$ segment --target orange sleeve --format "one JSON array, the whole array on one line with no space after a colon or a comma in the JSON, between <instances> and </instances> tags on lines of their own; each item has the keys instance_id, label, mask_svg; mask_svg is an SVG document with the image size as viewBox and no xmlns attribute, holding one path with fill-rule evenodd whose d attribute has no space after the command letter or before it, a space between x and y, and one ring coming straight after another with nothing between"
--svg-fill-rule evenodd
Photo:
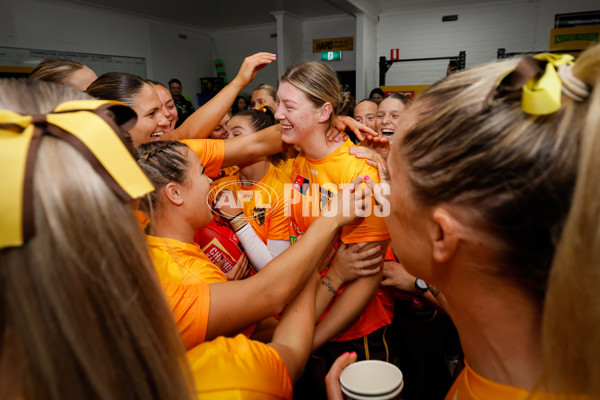
<instances>
[{"instance_id":1,"label":"orange sleeve","mask_svg":"<svg viewBox=\"0 0 600 400\"><path fill-rule=\"evenodd\" d=\"M186 350L204 342L207 328L210 304L210 288L208 283L202 280L194 273L181 267L172 257L173 251L165 247L149 245L150 252L155 269L176 323ZM209 264L203 260L198 260L199 264Z\"/></svg>"},{"instance_id":2,"label":"orange sleeve","mask_svg":"<svg viewBox=\"0 0 600 400\"><path fill-rule=\"evenodd\" d=\"M199 158L205 168L205 174L210 177L217 177L224 161L225 151L225 144L224 140L206 139L187 139L181 141L193 150Z\"/></svg>"},{"instance_id":3,"label":"orange sleeve","mask_svg":"<svg viewBox=\"0 0 600 400\"><path fill-rule=\"evenodd\" d=\"M352 223L342 228L340 239L344 244L381 241L389 239L389 233L383 217L376 215L373 206L376 203L371 195L372 203L370 209L370 215L356 220ZM357 176L368 176L379 184L379 177L376 169L365 163L363 165L361 169L356 168L352 171L349 171L349 175L344 182L350 182Z\"/></svg>"},{"instance_id":4,"label":"orange sleeve","mask_svg":"<svg viewBox=\"0 0 600 400\"><path fill-rule=\"evenodd\" d=\"M262 399L271 400L292 398L293 386L286 367L280 355L271 347L263 343L250 340L241 334L233 338L218 337L187 352L187 356L192 373L198 397L204 400L245 399Z\"/></svg>"}]
</instances>

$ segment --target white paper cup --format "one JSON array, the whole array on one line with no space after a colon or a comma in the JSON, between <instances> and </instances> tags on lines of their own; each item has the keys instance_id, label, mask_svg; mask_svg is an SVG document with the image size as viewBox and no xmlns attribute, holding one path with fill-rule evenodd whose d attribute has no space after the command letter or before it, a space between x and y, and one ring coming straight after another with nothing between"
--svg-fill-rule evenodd
<instances>
[{"instance_id":1,"label":"white paper cup","mask_svg":"<svg viewBox=\"0 0 600 400\"><path fill-rule=\"evenodd\" d=\"M353 363L346 367L342 372L340 376L340 382L342 391L346 399L353 400L386 400L398 398L403 386L403 375L399 368L392 364L383 361L373 360L366 360Z\"/></svg>"}]
</instances>

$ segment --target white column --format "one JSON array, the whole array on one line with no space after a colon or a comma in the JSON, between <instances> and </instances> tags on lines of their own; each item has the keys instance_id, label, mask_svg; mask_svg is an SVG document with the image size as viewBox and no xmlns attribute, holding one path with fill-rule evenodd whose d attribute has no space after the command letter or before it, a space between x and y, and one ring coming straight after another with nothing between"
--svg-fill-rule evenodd
<instances>
[{"instance_id":1,"label":"white column","mask_svg":"<svg viewBox=\"0 0 600 400\"><path fill-rule=\"evenodd\" d=\"M374 18L364 13L356 13L356 98L357 102L367 97L369 93L373 88L378 86L378 70L377 47L377 20Z\"/></svg>"},{"instance_id":2,"label":"white column","mask_svg":"<svg viewBox=\"0 0 600 400\"><path fill-rule=\"evenodd\" d=\"M278 78L281 77L288 67L298 62L302 61L303 47L302 49L303 29L302 20L290 13L285 11L277 11L270 13L276 18L277 28L277 52Z\"/></svg>"}]
</instances>

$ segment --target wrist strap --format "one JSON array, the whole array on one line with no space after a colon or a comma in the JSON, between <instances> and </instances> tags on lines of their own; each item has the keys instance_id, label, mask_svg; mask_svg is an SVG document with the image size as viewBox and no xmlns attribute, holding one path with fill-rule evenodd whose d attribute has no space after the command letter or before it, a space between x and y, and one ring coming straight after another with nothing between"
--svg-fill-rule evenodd
<instances>
[{"instance_id":1,"label":"wrist strap","mask_svg":"<svg viewBox=\"0 0 600 400\"><path fill-rule=\"evenodd\" d=\"M243 212L240 212L240 213L231 218L227 219L229 222L233 221L233 220L241 215L243 215Z\"/></svg>"}]
</instances>

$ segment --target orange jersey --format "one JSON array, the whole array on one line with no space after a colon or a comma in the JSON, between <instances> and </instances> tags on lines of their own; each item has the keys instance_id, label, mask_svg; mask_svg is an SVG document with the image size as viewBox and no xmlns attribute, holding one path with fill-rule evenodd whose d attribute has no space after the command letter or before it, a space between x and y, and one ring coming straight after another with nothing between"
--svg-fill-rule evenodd
<instances>
[{"instance_id":1,"label":"orange jersey","mask_svg":"<svg viewBox=\"0 0 600 400\"><path fill-rule=\"evenodd\" d=\"M268 171L260 181L251 186L241 186L239 175L226 177L214 182L211 191L211 196L215 191L228 190L234 193L243 205L243 212L250 222L258 237L266 244L268 239L289 241L289 219L286 215L284 189L285 184L291 183L290 179L279 169L270 164Z\"/></svg>"},{"instance_id":2,"label":"orange jersey","mask_svg":"<svg viewBox=\"0 0 600 400\"><path fill-rule=\"evenodd\" d=\"M582 400L589 399L589 396L579 395L569 395L540 392L532 393L525 389L518 387L502 384L486 379L475 372L465 360L465 366L453 384L450 390L445 397L446 400L477 400L481 399L490 400L529 400L562 400Z\"/></svg>"},{"instance_id":3,"label":"orange jersey","mask_svg":"<svg viewBox=\"0 0 600 400\"><path fill-rule=\"evenodd\" d=\"M242 400L259 400L292 399L293 387L289 374L281 357L273 348L263 343L250 340L240 334L234 338L219 337L212 341L203 344L187 352L187 355L199 400L227 400L231 399Z\"/></svg>"},{"instance_id":4,"label":"orange jersey","mask_svg":"<svg viewBox=\"0 0 600 400\"><path fill-rule=\"evenodd\" d=\"M288 158L288 159L284 161L279 163L276 167L283 171L285 175L291 179L292 170L293 168L294 158Z\"/></svg>"},{"instance_id":5,"label":"orange jersey","mask_svg":"<svg viewBox=\"0 0 600 400\"><path fill-rule=\"evenodd\" d=\"M335 194L345 185L358 176L367 176L379 183L378 170L368 165L364 159L358 159L349 153L349 149L354 145L348 140L343 145L327 156L318 160L309 160L302 153L295 158L292 174L292 189L290 193L291 227L292 243L296 236L304 233L310 225L319 215L320 211ZM390 291L379 289L376 295L353 325L333 338L332 341L345 341L360 338L378 329L391 323L393 318L393 297ZM378 215L371 208L371 215L359 219L341 229L340 239L344 244L389 240L389 233L383 217ZM321 318L323 319L331 307L344 290L344 285L336 294ZM324 270L323 275L328 271Z\"/></svg>"},{"instance_id":6,"label":"orange jersey","mask_svg":"<svg viewBox=\"0 0 600 400\"><path fill-rule=\"evenodd\" d=\"M385 255L384 258L385 261L393 261L397 262L397 260L395 256L391 247L391 244L388 244L387 250Z\"/></svg>"},{"instance_id":7,"label":"orange jersey","mask_svg":"<svg viewBox=\"0 0 600 400\"><path fill-rule=\"evenodd\" d=\"M293 231L290 233L295 236L303 234L318 216L323 208L328 202L340 189L358 176L368 176L377 183L379 182L378 171L366 163L365 159L359 159L349 153L349 149L354 146L349 139L343 145L327 156L317 160L311 160L306 158L303 153L297 156L293 164L292 173L292 190L289 190L291 219ZM383 217L376 215L376 212L371 206L370 215L359 219L341 229L340 239L344 244L381 241L389 239L389 234Z\"/></svg>"},{"instance_id":8,"label":"orange jersey","mask_svg":"<svg viewBox=\"0 0 600 400\"><path fill-rule=\"evenodd\" d=\"M225 155L225 144L224 140L208 139L188 139L180 141L191 148L201 161L205 169L205 174L212 178L217 177L220 171Z\"/></svg>"},{"instance_id":9,"label":"orange jersey","mask_svg":"<svg viewBox=\"0 0 600 400\"><path fill-rule=\"evenodd\" d=\"M135 212L137 218L142 230L145 230L149 222L149 218L148 217L144 212L139 209L136 209Z\"/></svg>"},{"instance_id":10,"label":"orange jersey","mask_svg":"<svg viewBox=\"0 0 600 400\"><path fill-rule=\"evenodd\" d=\"M210 295L209 284L228 280L219 268L212 263L197 245L185 243L172 239L147 236L150 253L162 287L164 291L185 347L189 349L205 341L210 305Z\"/></svg>"},{"instance_id":11,"label":"orange jersey","mask_svg":"<svg viewBox=\"0 0 600 400\"><path fill-rule=\"evenodd\" d=\"M187 350L205 341L210 306L210 295L209 284L214 283L226 282L227 278L219 268L213 264L197 244L191 244L178 241L174 239L147 236L147 241L155 268L173 314L181 337ZM240 332L249 337L254 333L256 325L252 325Z\"/></svg>"}]
</instances>

